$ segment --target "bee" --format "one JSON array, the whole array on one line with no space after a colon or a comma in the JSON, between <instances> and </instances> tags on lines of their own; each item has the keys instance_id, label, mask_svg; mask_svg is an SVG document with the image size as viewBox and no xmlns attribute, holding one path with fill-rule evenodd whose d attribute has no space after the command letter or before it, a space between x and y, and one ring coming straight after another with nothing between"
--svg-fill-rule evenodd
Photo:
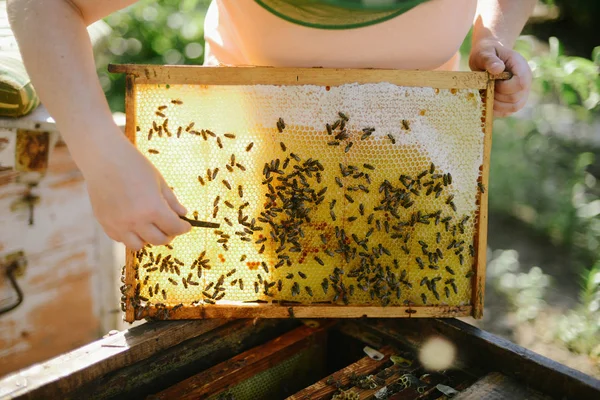
<instances>
[{"instance_id":1,"label":"bee","mask_svg":"<svg viewBox=\"0 0 600 400\"><path fill-rule=\"evenodd\" d=\"M198 211L194 211L193 214L194 219L197 220L198 220L199 215Z\"/></svg>"},{"instance_id":2,"label":"bee","mask_svg":"<svg viewBox=\"0 0 600 400\"><path fill-rule=\"evenodd\" d=\"M148 153L153 154L159 154L159 151L155 149L148 149Z\"/></svg>"},{"instance_id":3,"label":"bee","mask_svg":"<svg viewBox=\"0 0 600 400\"><path fill-rule=\"evenodd\" d=\"M225 201L224 204L228 207L232 209L234 208L234 206L231 202L227 201Z\"/></svg>"},{"instance_id":4,"label":"bee","mask_svg":"<svg viewBox=\"0 0 600 400\"><path fill-rule=\"evenodd\" d=\"M338 112L338 114L343 121L347 121L349 120L347 116L343 113L342 112Z\"/></svg>"},{"instance_id":5,"label":"bee","mask_svg":"<svg viewBox=\"0 0 600 400\"><path fill-rule=\"evenodd\" d=\"M188 287L187 282L185 278L182 278L182 283L185 289L189 288Z\"/></svg>"},{"instance_id":6,"label":"bee","mask_svg":"<svg viewBox=\"0 0 600 400\"><path fill-rule=\"evenodd\" d=\"M245 151L247 152L251 151L252 148L254 144L255 143L251 142L246 146Z\"/></svg>"},{"instance_id":7,"label":"bee","mask_svg":"<svg viewBox=\"0 0 600 400\"><path fill-rule=\"evenodd\" d=\"M424 269L424 264L421 258L420 257L416 257L416 259L415 259L418 264L420 268L420 269Z\"/></svg>"},{"instance_id":8,"label":"bee","mask_svg":"<svg viewBox=\"0 0 600 400\"><path fill-rule=\"evenodd\" d=\"M453 269L451 267L447 266L445 268L450 274L455 275L455 273Z\"/></svg>"},{"instance_id":9,"label":"bee","mask_svg":"<svg viewBox=\"0 0 600 400\"><path fill-rule=\"evenodd\" d=\"M427 298L425 294L423 293L421 293L421 298L424 305L428 304L427 303Z\"/></svg>"},{"instance_id":10,"label":"bee","mask_svg":"<svg viewBox=\"0 0 600 400\"><path fill-rule=\"evenodd\" d=\"M312 297L313 297L313 292L311 287L309 286L305 286L305 289L309 296Z\"/></svg>"},{"instance_id":11,"label":"bee","mask_svg":"<svg viewBox=\"0 0 600 400\"><path fill-rule=\"evenodd\" d=\"M165 289L162 289L161 292L162 296L164 300L167 300L167 295Z\"/></svg>"},{"instance_id":12,"label":"bee","mask_svg":"<svg viewBox=\"0 0 600 400\"><path fill-rule=\"evenodd\" d=\"M243 292L244 288L243 280L241 277L238 281L238 283L240 290L242 290Z\"/></svg>"},{"instance_id":13,"label":"bee","mask_svg":"<svg viewBox=\"0 0 600 400\"><path fill-rule=\"evenodd\" d=\"M388 134L387 136L390 140L392 144L396 144L396 141L392 134Z\"/></svg>"},{"instance_id":14,"label":"bee","mask_svg":"<svg viewBox=\"0 0 600 400\"><path fill-rule=\"evenodd\" d=\"M222 180L223 185L229 190L231 190L231 186L229 182L226 180Z\"/></svg>"},{"instance_id":15,"label":"bee","mask_svg":"<svg viewBox=\"0 0 600 400\"><path fill-rule=\"evenodd\" d=\"M477 183L479 189L482 194L485 193L485 187L483 183L479 182L478 181L478 185Z\"/></svg>"},{"instance_id":16,"label":"bee","mask_svg":"<svg viewBox=\"0 0 600 400\"><path fill-rule=\"evenodd\" d=\"M453 200L454 199L454 195L450 195L446 200L446 204L450 204Z\"/></svg>"},{"instance_id":17,"label":"bee","mask_svg":"<svg viewBox=\"0 0 600 400\"><path fill-rule=\"evenodd\" d=\"M218 206L217 206L213 208L213 212L212 217L215 218L216 218L217 214L218 214L219 208Z\"/></svg>"},{"instance_id":18,"label":"bee","mask_svg":"<svg viewBox=\"0 0 600 400\"><path fill-rule=\"evenodd\" d=\"M336 222L334 221L336 221L336 216L333 210L330 210L330 214L332 221Z\"/></svg>"},{"instance_id":19,"label":"bee","mask_svg":"<svg viewBox=\"0 0 600 400\"><path fill-rule=\"evenodd\" d=\"M152 128L150 128L148 132L148 136L147 140L150 141L152 139L153 133L154 132Z\"/></svg>"},{"instance_id":20,"label":"bee","mask_svg":"<svg viewBox=\"0 0 600 400\"><path fill-rule=\"evenodd\" d=\"M354 203L354 200L350 195L346 194L344 195L347 200L351 203Z\"/></svg>"},{"instance_id":21,"label":"bee","mask_svg":"<svg viewBox=\"0 0 600 400\"><path fill-rule=\"evenodd\" d=\"M225 133L223 136L230 139L235 139L236 137L236 135L232 133Z\"/></svg>"},{"instance_id":22,"label":"bee","mask_svg":"<svg viewBox=\"0 0 600 400\"><path fill-rule=\"evenodd\" d=\"M296 161L299 162L301 161L300 157L293 153L288 154Z\"/></svg>"},{"instance_id":23,"label":"bee","mask_svg":"<svg viewBox=\"0 0 600 400\"><path fill-rule=\"evenodd\" d=\"M455 211L456 213L457 209L455 205L454 202L451 201L449 204L450 206L453 210L454 211Z\"/></svg>"},{"instance_id":24,"label":"bee","mask_svg":"<svg viewBox=\"0 0 600 400\"><path fill-rule=\"evenodd\" d=\"M332 135L332 128L330 124L328 123L326 123L326 128L328 135Z\"/></svg>"},{"instance_id":25,"label":"bee","mask_svg":"<svg viewBox=\"0 0 600 400\"><path fill-rule=\"evenodd\" d=\"M233 172L233 167L231 165L227 164L226 167L226 168L230 173Z\"/></svg>"},{"instance_id":26,"label":"bee","mask_svg":"<svg viewBox=\"0 0 600 400\"><path fill-rule=\"evenodd\" d=\"M179 99L175 99L171 100L171 103L177 105L182 105L183 103L183 101Z\"/></svg>"},{"instance_id":27,"label":"bee","mask_svg":"<svg viewBox=\"0 0 600 400\"><path fill-rule=\"evenodd\" d=\"M226 276L227 277L229 277L233 275L236 271L236 269L233 269L227 273Z\"/></svg>"},{"instance_id":28,"label":"bee","mask_svg":"<svg viewBox=\"0 0 600 400\"><path fill-rule=\"evenodd\" d=\"M340 142L336 140L332 141L329 141L327 144L327 145L332 146L339 146L340 144Z\"/></svg>"},{"instance_id":29,"label":"bee","mask_svg":"<svg viewBox=\"0 0 600 400\"><path fill-rule=\"evenodd\" d=\"M286 145L282 142L280 142L280 146L282 150L282 151L286 152L287 150L287 149Z\"/></svg>"},{"instance_id":30,"label":"bee","mask_svg":"<svg viewBox=\"0 0 600 400\"><path fill-rule=\"evenodd\" d=\"M460 265L463 265L464 261L464 256L461 254L459 254L459 261Z\"/></svg>"},{"instance_id":31,"label":"bee","mask_svg":"<svg viewBox=\"0 0 600 400\"><path fill-rule=\"evenodd\" d=\"M432 174L435 172L435 164L432 162L429 169L429 173Z\"/></svg>"},{"instance_id":32,"label":"bee","mask_svg":"<svg viewBox=\"0 0 600 400\"><path fill-rule=\"evenodd\" d=\"M370 164L365 164L367 163L363 164L363 167L370 170L374 170L376 168Z\"/></svg>"},{"instance_id":33,"label":"bee","mask_svg":"<svg viewBox=\"0 0 600 400\"><path fill-rule=\"evenodd\" d=\"M402 129L406 130L410 130L410 122L408 120L404 119L403 118L401 122L402 124Z\"/></svg>"},{"instance_id":34,"label":"bee","mask_svg":"<svg viewBox=\"0 0 600 400\"><path fill-rule=\"evenodd\" d=\"M340 126L341 120L337 119L339 120L336 120L332 126L332 130L334 130L338 128Z\"/></svg>"},{"instance_id":35,"label":"bee","mask_svg":"<svg viewBox=\"0 0 600 400\"><path fill-rule=\"evenodd\" d=\"M178 282L171 278L168 278L169 282L173 284L174 286L178 286Z\"/></svg>"},{"instance_id":36,"label":"bee","mask_svg":"<svg viewBox=\"0 0 600 400\"><path fill-rule=\"evenodd\" d=\"M349 142L345 148L344 151L346 153L348 153L350 149L353 145L353 142Z\"/></svg>"},{"instance_id":37,"label":"bee","mask_svg":"<svg viewBox=\"0 0 600 400\"><path fill-rule=\"evenodd\" d=\"M155 114L156 115L162 118L165 118L166 116L166 115L158 111L156 111Z\"/></svg>"},{"instance_id":38,"label":"bee","mask_svg":"<svg viewBox=\"0 0 600 400\"><path fill-rule=\"evenodd\" d=\"M246 169L242 164L238 163L236 163L236 167L238 167L241 171L245 171Z\"/></svg>"},{"instance_id":39,"label":"bee","mask_svg":"<svg viewBox=\"0 0 600 400\"><path fill-rule=\"evenodd\" d=\"M218 147L222 149L223 147L223 145L220 137L217 137L216 141L218 146Z\"/></svg>"}]
</instances>

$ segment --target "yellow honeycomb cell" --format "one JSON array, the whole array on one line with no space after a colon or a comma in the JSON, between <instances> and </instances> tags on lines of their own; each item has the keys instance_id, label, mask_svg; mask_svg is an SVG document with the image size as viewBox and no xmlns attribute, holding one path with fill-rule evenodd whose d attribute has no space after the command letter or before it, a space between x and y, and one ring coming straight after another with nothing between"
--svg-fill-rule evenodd
<instances>
[{"instance_id":1,"label":"yellow honeycomb cell","mask_svg":"<svg viewBox=\"0 0 600 400\"><path fill-rule=\"evenodd\" d=\"M242 302L277 301L363 305L468 305L471 300L471 276L477 250L474 245L479 205L478 185L483 159L484 134L481 126L485 108L478 90L405 87L384 83L372 84L348 84L335 87L254 85L238 86L168 85L140 84L135 87L136 146L156 166L190 213L187 218L220 223L217 229L196 228L174 240L170 246L148 247L137 253L136 296L142 304L187 305L238 304Z\"/></svg>"}]
</instances>

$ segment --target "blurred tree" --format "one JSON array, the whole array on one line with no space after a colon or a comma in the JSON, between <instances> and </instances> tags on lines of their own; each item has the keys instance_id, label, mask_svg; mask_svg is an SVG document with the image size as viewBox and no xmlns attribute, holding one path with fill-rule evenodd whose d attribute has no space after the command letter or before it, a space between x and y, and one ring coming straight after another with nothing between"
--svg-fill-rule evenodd
<instances>
[{"instance_id":1,"label":"blurred tree","mask_svg":"<svg viewBox=\"0 0 600 400\"><path fill-rule=\"evenodd\" d=\"M541 0L542 3L556 6L559 10L559 15L557 19L552 19L533 24L526 27L525 33L534 35L543 40L547 40L553 36L558 36L571 54L583 57L587 57L591 52L594 47L600 45L600 30L597 25L600 20L600 1L596 0Z\"/></svg>"},{"instance_id":2,"label":"blurred tree","mask_svg":"<svg viewBox=\"0 0 600 400\"><path fill-rule=\"evenodd\" d=\"M107 52L99 56L97 60L99 77L112 110L124 111L124 76L120 74L115 75L107 73L106 68L107 63L185 64L202 64L204 56L204 34L203 27L205 12L211 0L163 0L159 1L143 0L132 6L113 14L104 20L114 29L109 39Z\"/></svg>"}]
</instances>

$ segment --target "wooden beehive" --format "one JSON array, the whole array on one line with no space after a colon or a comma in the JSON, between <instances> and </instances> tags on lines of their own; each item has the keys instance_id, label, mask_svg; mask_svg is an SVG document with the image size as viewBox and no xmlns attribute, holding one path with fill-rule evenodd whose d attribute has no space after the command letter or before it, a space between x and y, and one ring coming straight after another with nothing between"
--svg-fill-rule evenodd
<instances>
[{"instance_id":1,"label":"wooden beehive","mask_svg":"<svg viewBox=\"0 0 600 400\"><path fill-rule=\"evenodd\" d=\"M484 72L429 72L308 68L145 66L111 66L110 71L127 73L127 135L158 169L190 212L188 218L220 224L216 229L196 229L175 239L170 246L148 247L136 253L129 251L124 271L123 304L127 322L150 316L163 319L241 317L408 317L481 316L483 307L487 218L487 187L492 120L494 77Z\"/></svg>"}]
</instances>

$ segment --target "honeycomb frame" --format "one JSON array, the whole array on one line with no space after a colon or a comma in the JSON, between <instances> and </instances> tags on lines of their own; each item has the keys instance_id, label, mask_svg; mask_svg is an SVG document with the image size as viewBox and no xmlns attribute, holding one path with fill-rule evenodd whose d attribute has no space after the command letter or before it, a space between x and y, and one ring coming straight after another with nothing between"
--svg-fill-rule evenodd
<instances>
[{"instance_id":1,"label":"honeycomb frame","mask_svg":"<svg viewBox=\"0 0 600 400\"><path fill-rule=\"evenodd\" d=\"M355 190L350 198L345 196L350 193L348 190L353 188L345 181L342 184L337 178L327 177L324 171L318 198L322 191L328 189L332 196L338 196L336 199L343 203L341 217L345 221L350 218L358 218L358 214L353 217L346 217L349 207L356 208L355 201L361 202L360 216L367 220L361 198L364 198L364 204L373 205L373 199L370 200L370 196L382 203L400 192L400 199L412 188L413 200L399 200L401 207L398 206L397 196L394 211L390 205L386 210L396 216L397 221L401 221L401 217L393 213L400 212L401 216L407 218L409 214L402 214L404 206L406 209L412 209L414 201L419 201L419 193L426 192L426 188L420 185L427 183L426 179L431 178L431 187L435 187L432 195L430 189L426 196L437 199L440 196L439 204L451 205L456 213L457 208L452 199L456 193L456 202L461 212L465 206L462 199L467 198L472 200L467 202L466 214L464 212L460 223L449 224L445 222L445 232L452 232L452 229L447 229L452 226L454 233L451 235L456 237L457 226L464 235L466 230L467 239L472 239L472 242L466 241L465 245L457 246L458 242L455 239L447 247L451 252L456 248L456 256L453 264L449 261L447 263L453 266L447 266L445 272L443 267L441 273L428 271L434 268L439 269L439 266L430 264L447 264L439 260L434 251L428 251L427 245L420 245L415 243L423 243L423 241L415 239L419 237L419 230L412 228L413 237L410 239L399 222L397 225L390 225L393 221L386 212L385 217L387 221L391 221L389 225L383 218L376 219L377 227L373 237L380 237L385 228L386 234L393 234L389 227L395 228L403 234L397 233L395 237L401 240L394 242L394 247L389 246L393 242L385 242L387 246L371 247L369 250L377 257L389 255L388 265L382 266L380 263L375 267L375 261L370 261L376 271L370 275L367 273L361 276L359 271L352 276L351 262L346 252L339 250L346 259L334 261L337 266L333 266L334 262L327 259L322 253L320 257L315 256L306 263L311 265L302 268L309 271L314 270L317 263L327 269L326 272L319 272L324 275L323 281L326 281L329 275L328 290L323 286L323 292L315 293L319 287L314 284L316 281L312 280L313 286L307 285L305 294L303 286L290 287L282 285L283 274L276 275L273 268L285 267L280 270L290 267L293 270L294 280L301 283L302 280L297 273L300 272L298 266L307 257L306 253L307 242L305 239L300 250L300 244L296 243L293 247L298 247L298 251L303 251L299 256L301 259L295 259L293 262L278 259L275 247L284 247L284 244L275 246L276 242L267 248L266 253L271 253L273 262L258 262L242 264L241 268L260 274L264 266L265 278L257 277L260 280L260 290L258 288L255 293L259 293L257 296L249 295L255 299L248 300L248 297L235 297L235 292L231 298L223 296L217 297L218 301L215 303L212 299L216 297L203 294L195 301L181 301L179 304L165 304L164 302L141 296L140 284L149 277L143 275L143 265L148 269L148 253L152 251L162 254L171 254L165 249L143 249L142 252L134 252L127 249L126 264L123 272L123 285L121 288L122 296L122 309L125 312L125 321L133 321L149 317L158 319L254 318L254 317L265 317L265 318L291 318L368 317L455 317L468 315L481 319L483 311L484 287L485 285L486 242L487 242L487 191L485 189L488 182L491 135L492 135L492 110L493 110L494 82L497 79L506 79L506 75L493 76L486 72L402 71L401 70L378 70L378 69L272 68L272 67L200 67L200 66L110 65L109 70L116 73L126 73L126 135L152 161L152 156L159 152L148 147L151 134L148 134L148 140L145 140L146 130L150 125L150 120L145 119L143 111L138 116L138 107L141 110L147 101L155 92L183 93L186 91L210 90L222 93L223 97L232 94L237 97L257 93L260 95L262 89L278 90L284 93L295 93L297 97L298 93L304 96L308 92L310 94L316 90L316 96L324 99L330 99L325 94L341 92L337 94L343 98L351 92L347 90L364 89L361 93L366 94L368 100L371 94L391 87L391 96L398 96L401 93L412 100L406 100L409 104L418 103L419 97L438 96L451 99L446 101L451 105L453 96L464 96L475 101L475 114L467 116L468 126L475 127L479 131L474 137L479 135L474 148L472 145L470 149L477 152L475 159L478 160L475 166L477 172L475 181L471 179L470 183L460 187L460 190L452 191L452 180L450 176L450 169L439 171L440 167L431 162L431 171L424 172L429 169L429 164L435 157L428 158L426 163L422 159L418 166L410 170L414 173L415 169L424 171L417 175L423 175L423 183L420 178L412 178L416 173L408 177L417 184L417 191L412 184L408 185L407 174L399 177L385 174L372 185L373 189L379 187L379 193L385 193L383 200L370 193L363 185L354 185ZM366 141L372 140L375 143L386 143L387 147L373 147L381 152L389 152L390 144L385 141L390 140L395 147L397 139L401 146L407 147L404 139L396 136L395 140L392 134L371 131L372 127L353 123L352 114L348 118L344 112L345 110L338 110L338 115L328 121L323 120L320 140L323 140L323 144L335 141L342 142L342 146L334 146L339 149L335 161L340 161L341 177L358 176L363 179L365 173L373 172L374 177L376 174L372 167L364 161L369 159L368 156L372 154L375 160L377 158L374 153L365 154L366 149L361 152L363 142L359 138L366 137ZM313 157L302 155L302 163L297 155L293 156L292 150L285 147L302 146L304 128L300 122L297 122L286 117L286 120L273 120L270 127L258 129L253 133L234 133L233 136L223 136L225 132L217 132L216 135L206 126L198 126L194 129L181 124L179 128L171 128L172 132L167 136L180 137L182 132L187 137L196 136L198 142L213 137L212 148L209 150L215 152L219 148L223 149L224 142L226 147L229 141L226 138L245 137L246 143L253 142L247 138L258 135L259 140L256 142L268 147L268 151L262 151L262 153L273 153L283 151L289 164L294 164L297 171L300 168L319 172L318 169L324 167L317 162L315 167ZM318 249L322 245L316 241L313 230L324 231L319 236L324 244L334 237L332 221L327 227L325 222L310 221L306 227L312 242L310 243L317 254L319 251L327 251L327 255L333 252L325 250L325 246L321 250ZM216 285L229 287L229 273L235 273L240 267L231 269L231 265L218 265L212 271L206 271L197 290L206 292L206 282L211 281L215 295L217 292L214 288L217 276L221 275L220 282L227 275L226 283L221 282ZM365 250L359 258L363 267L367 262L362 259L368 257L364 255L369 248L364 245L367 240L365 237L360 241L354 232L362 232L359 230L353 230L353 227L363 227L359 224L352 224L345 222L337 227L342 226L342 240L339 240L340 243L352 243L353 239L356 245L351 260L355 259L359 245L365 247ZM421 214L421 210L410 214L412 218L409 226L421 225L433 232L433 226L444 226L444 218L441 218L440 210L437 215L431 211L431 214ZM462 284L468 286L461 290L464 290L462 301L454 301L455 304L450 304L452 301L443 301L445 291L447 300L453 292L458 295L454 277L460 260L460 266L464 264L469 265ZM418 271L419 267L414 265L405 265L399 255L405 252L413 257L415 252L420 250L430 258L424 261L428 266L419 264L421 271ZM396 116L396 123L400 125L400 131L419 132L418 121L407 118L398 120ZM152 109L154 115L162 116L162 123L168 117L162 114L179 105L179 100L166 96L173 100L169 106L159 106L156 110ZM324 213L329 214L325 203L331 205L331 200L321 201L323 204L311 203L318 210L323 209L315 214L316 221L322 221ZM270 167L274 171L282 168L267 162L262 170L263 175L260 178L264 181L267 179ZM188 281L196 282L190 278L195 265L185 266L186 262L180 262L182 271L185 268L184 277L189 270ZM177 195L179 186L171 181L180 183L177 176L174 175L171 180L168 177L168 171L160 171L166 174L166 181L173 185ZM229 236L220 231L220 245L228 251L227 244L223 246L223 237L228 244ZM409 156L412 157L412 153L422 155L417 139L417 146L409 149ZM437 274L436 277L439 286L436 290L436 280L427 279L426 271ZM384 108L384 120L393 119L388 109L379 104L380 108ZM285 145L285 136L281 136L286 130L293 132L287 137L294 139ZM347 134L345 129L340 138L340 122L348 123ZM250 225L246 222L245 228L249 233L259 224L254 222ZM457 133L459 139L474 134L474 128L465 134ZM450 107L447 111L445 108L435 109L439 112L451 113L457 110ZM278 298L276 288L282 293L282 286L289 291L287 295L282 294ZM267 215L258 213L258 208L248 215L258 217ZM201 219L213 221L210 219L210 213L202 213ZM209 250L206 257L214 257L216 255L214 248ZM397 160L402 160L405 153L394 153ZM416 110L422 118L429 109ZM177 145L164 145L160 148L168 151L170 147L176 148ZM402 279L397 259L400 259L403 266ZM247 282L246 291L254 292L251 283ZM277 199L274 194L280 190L273 191L273 204L270 206L275 207ZM196 227L192 232L201 231L203 234L210 231ZM336 184L345 188L336 192L333 189ZM287 177L280 177L282 181L296 177L294 174ZM233 160L227 170L234 169L236 164ZM195 264L198 265L203 261L204 252ZM177 276L173 275L178 280L181 278L179 268L177 268ZM204 180L210 180L211 172L209 170ZM197 243L202 236L205 240L206 236L199 235L193 243ZM275 236L268 238L267 245L271 241L276 241ZM467 243L471 243L467 255L467 250L463 251ZM352 138L348 139L346 136L354 137L354 150L351 143ZM437 243L441 242L440 233L437 232ZM225 264L224 257L221 253L218 258ZM335 237L339 239L339 229L336 228ZM231 192L236 192L236 183L233 188L228 188ZM444 236L445 241L453 238L447 234ZM464 162L455 164L464 169ZM369 168L356 168L356 165L368 166ZM402 234L407 240L403 240L408 246L402 244ZM206 278L207 273L213 274L211 279ZM222 219L219 220L221 226L226 226ZM275 231L278 228L270 221L271 225ZM257 123L255 120L252 126L253 131ZM277 261L284 261L281 265L274 263ZM273 280L270 283L266 279L267 276ZM306 165L306 156L311 165ZM429 154L436 151L429 148ZM172 158L165 164L172 164ZM466 167L473 168L473 162ZM449 192L443 192L447 185ZM384 280L380 279L386 270ZM162 99L162 103L166 103L167 98ZM198 184L198 189L206 183ZM226 210L221 199L221 207ZM198 266L198 276L200 277L200 267ZM411 277L419 277L411 282ZM392 169L397 165L390 163ZM341 198L339 195L343 193L345 198ZM263 208L262 212L271 212ZM441 227L436 230L444 232ZM430 296L428 299L424 294L427 293ZM351 169L344 171L345 166ZM285 204L283 197L280 195L281 200ZM197 211L193 213L197 219ZM290 223L291 218L284 222ZM262 238L257 242L266 241ZM259 180L254 176L254 182ZM360 186L364 192L357 189ZM363 288L364 294L358 288ZM332 125L338 124L331 130ZM183 247L184 250L192 246ZM373 260L371 254L368 259ZM370 301L366 293L370 294ZM210 201L212 210L213 201ZM446 242L443 248L446 251ZM155 284L152 281L149 287ZM189 289L185 282L182 283ZM454 174L460 178L460 174ZM190 209L189 204L184 203ZM368 224L372 223L372 217ZM276 225L281 228L284 225ZM144 113L149 114L147 109ZM293 158L288 157L291 153ZM461 269L463 275L465 270ZM322 153L330 150L323 150ZM176 246L177 237L174 243ZM438 253L442 252L437 248ZM338 255L331 255L336 258ZM371 286L374 281L374 288ZM215 203L219 201L215 198ZM346 267L350 270L350 275ZM450 150L446 149L447 154ZM305 93L303 90L309 90ZM206 134L209 131L211 135ZM431 236L430 233L424 233ZM433 254L434 260L431 260ZM254 286L257 286L256 280ZM452 271L451 275L447 274ZM298 298L304 299L299 301ZM214 137L219 139L219 142Z\"/></svg>"}]
</instances>

